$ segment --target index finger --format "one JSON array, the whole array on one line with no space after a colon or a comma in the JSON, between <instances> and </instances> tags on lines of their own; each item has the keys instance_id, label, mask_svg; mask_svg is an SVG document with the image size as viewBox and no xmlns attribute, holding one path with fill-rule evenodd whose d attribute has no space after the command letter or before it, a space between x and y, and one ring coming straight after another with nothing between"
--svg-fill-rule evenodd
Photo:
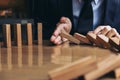
<instances>
[{"instance_id":1,"label":"index finger","mask_svg":"<svg viewBox=\"0 0 120 80\"><path fill-rule=\"evenodd\" d=\"M95 33L93 34L98 34L105 28L112 28L109 26L98 26L93 32Z\"/></svg>"},{"instance_id":2,"label":"index finger","mask_svg":"<svg viewBox=\"0 0 120 80\"><path fill-rule=\"evenodd\" d=\"M104 26L100 26L96 28L93 32L95 34L97 34L104 29Z\"/></svg>"}]
</instances>

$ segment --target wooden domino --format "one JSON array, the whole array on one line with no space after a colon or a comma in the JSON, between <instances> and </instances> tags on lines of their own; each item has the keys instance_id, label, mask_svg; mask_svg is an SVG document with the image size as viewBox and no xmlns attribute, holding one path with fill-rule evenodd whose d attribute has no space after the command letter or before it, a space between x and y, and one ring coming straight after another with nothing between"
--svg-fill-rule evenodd
<instances>
[{"instance_id":1,"label":"wooden domino","mask_svg":"<svg viewBox=\"0 0 120 80\"><path fill-rule=\"evenodd\" d=\"M88 72L93 70L97 68L96 62L95 58L94 60L91 56L87 56L89 57L86 57L77 61L76 61L71 64L66 65L62 67L61 67L49 72L49 74L50 80L69 80L79 77L77 76L81 76Z\"/></svg>"},{"instance_id":2,"label":"wooden domino","mask_svg":"<svg viewBox=\"0 0 120 80\"><path fill-rule=\"evenodd\" d=\"M37 25L38 29L38 45L41 45L42 43L42 23L38 23L38 27Z\"/></svg>"},{"instance_id":3,"label":"wooden domino","mask_svg":"<svg viewBox=\"0 0 120 80\"><path fill-rule=\"evenodd\" d=\"M76 32L73 36L77 39L81 41L83 43L87 44L91 44L89 40L88 41L87 37L81 34L77 33Z\"/></svg>"},{"instance_id":4,"label":"wooden domino","mask_svg":"<svg viewBox=\"0 0 120 80\"><path fill-rule=\"evenodd\" d=\"M11 43L11 33L10 24L5 24L3 25L3 29L4 41L4 45L5 47L10 48L12 44Z\"/></svg>"},{"instance_id":5,"label":"wooden domino","mask_svg":"<svg viewBox=\"0 0 120 80\"><path fill-rule=\"evenodd\" d=\"M15 41L15 45L19 47L23 46L22 45L22 37L21 28L21 24L17 23L19 24L15 24L14 29Z\"/></svg>"},{"instance_id":6,"label":"wooden domino","mask_svg":"<svg viewBox=\"0 0 120 80\"><path fill-rule=\"evenodd\" d=\"M97 35L97 39L100 43L102 46L102 47L106 48L110 48L111 47L109 43L109 38L104 35L100 34L101 35Z\"/></svg>"},{"instance_id":7,"label":"wooden domino","mask_svg":"<svg viewBox=\"0 0 120 80\"><path fill-rule=\"evenodd\" d=\"M32 24L31 23L27 23L27 42L28 46L31 46L33 41L32 38Z\"/></svg>"},{"instance_id":8,"label":"wooden domino","mask_svg":"<svg viewBox=\"0 0 120 80\"><path fill-rule=\"evenodd\" d=\"M93 70L93 71L90 72L84 75L85 80L95 80L100 77L110 72L111 71L112 71L118 67L120 66L120 55L111 55L109 56L104 60L98 63L98 68Z\"/></svg>"},{"instance_id":9,"label":"wooden domino","mask_svg":"<svg viewBox=\"0 0 120 80\"><path fill-rule=\"evenodd\" d=\"M16 47L21 47L22 45L22 27L20 23L18 23L14 25L14 45L18 46ZM4 44L5 47L11 47L12 46L11 33L11 28L10 24L4 24L3 26L3 30ZM26 36L27 38L27 44L28 46L32 46L33 44L33 40L32 27L32 23L28 23L24 26L26 27L26 31L25 35L28 35ZM38 33L38 43L37 41L38 45L41 45L42 43L42 23L38 23L37 27L38 26L37 28L38 32L37 35Z\"/></svg>"},{"instance_id":10,"label":"wooden domino","mask_svg":"<svg viewBox=\"0 0 120 80\"><path fill-rule=\"evenodd\" d=\"M65 31L63 30L62 30L60 35L65 38L66 38L70 41L76 44L80 44L80 41L79 40L75 38L71 35Z\"/></svg>"},{"instance_id":11,"label":"wooden domino","mask_svg":"<svg viewBox=\"0 0 120 80\"><path fill-rule=\"evenodd\" d=\"M112 46L119 50L120 50L120 39L116 37L113 37L109 39L109 42L111 45Z\"/></svg>"},{"instance_id":12,"label":"wooden domino","mask_svg":"<svg viewBox=\"0 0 120 80\"><path fill-rule=\"evenodd\" d=\"M88 38L90 42L98 46L102 46L101 45L97 39L96 33L95 35L93 32L88 32L86 37Z\"/></svg>"}]
</instances>

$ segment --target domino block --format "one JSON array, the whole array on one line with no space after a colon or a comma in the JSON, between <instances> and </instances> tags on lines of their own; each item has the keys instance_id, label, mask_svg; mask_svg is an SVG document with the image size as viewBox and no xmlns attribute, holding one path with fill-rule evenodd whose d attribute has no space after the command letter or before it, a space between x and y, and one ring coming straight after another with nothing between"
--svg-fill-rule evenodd
<instances>
[{"instance_id":1,"label":"domino block","mask_svg":"<svg viewBox=\"0 0 120 80\"><path fill-rule=\"evenodd\" d=\"M90 42L98 46L102 46L101 45L97 39L96 33L95 35L93 32L88 32L86 37L88 38Z\"/></svg>"},{"instance_id":2,"label":"domino block","mask_svg":"<svg viewBox=\"0 0 120 80\"><path fill-rule=\"evenodd\" d=\"M71 35L63 30L62 30L60 35L65 38L66 38L70 41L74 43L79 45L80 43L80 41L79 40L75 38Z\"/></svg>"},{"instance_id":3,"label":"domino block","mask_svg":"<svg viewBox=\"0 0 120 80\"><path fill-rule=\"evenodd\" d=\"M5 47L10 48L12 44L11 43L11 33L10 24L5 24L3 25L3 29L4 41L4 45Z\"/></svg>"},{"instance_id":4,"label":"domino block","mask_svg":"<svg viewBox=\"0 0 120 80\"><path fill-rule=\"evenodd\" d=\"M38 45L42 45L42 23L38 23Z\"/></svg>"},{"instance_id":5,"label":"domino block","mask_svg":"<svg viewBox=\"0 0 120 80\"><path fill-rule=\"evenodd\" d=\"M32 46L32 41L33 43L32 36L32 24L31 23L27 23L27 42L28 46Z\"/></svg>"},{"instance_id":6,"label":"domino block","mask_svg":"<svg viewBox=\"0 0 120 80\"><path fill-rule=\"evenodd\" d=\"M109 42L111 45L112 46L119 50L120 50L120 39L116 37L113 37L109 39Z\"/></svg>"},{"instance_id":7,"label":"domino block","mask_svg":"<svg viewBox=\"0 0 120 80\"><path fill-rule=\"evenodd\" d=\"M23 46L22 45L22 37L21 33L22 35L21 30L21 24L17 23L19 24L15 24L14 29L15 41L15 45L19 47Z\"/></svg>"},{"instance_id":8,"label":"domino block","mask_svg":"<svg viewBox=\"0 0 120 80\"><path fill-rule=\"evenodd\" d=\"M83 43L87 44L91 44L89 40L88 41L87 37L81 34L77 33L76 34L75 32L74 37L79 40Z\"/></svg>"},{"instance_id":9,"label":"domino block","mask_svg":"<svg viewBox=\"0 0 120 80\"><path fill-rule=\"evenodd\" d=\"M111 47L109 43L109 38L104 35L100 34L101 35L97 35L97 39L100 43L102 46L102 47L106 48L110 48Z\"/></svg>"},{"instance_id":10,"label":"domino block","mask_svg":"<svg viewBox=\"0 0 120 80\"><path fill-rule=\"evenodd\" d=\"M71 64L66 65L62 67L61 67L49 72L50 80L69 80L79 77L77 76L81 76L88 72L93 70L97 68L96 62L95 59L94 60L91 56L87 56L89 57L86 57L77 61L76 61Z\"/></svg>"},{"instance_id":11,"label":"domino block","mask_svg":"<svg viewBox=\"0 0 120 80\"><path fill-rule=\"evenodd\" d=\"M120 66L120 55L111 55L109 56L104 60L98 63L98 68L84 75L85 80L95 80L100 77L106 74L106 73L110 73L109 72L114 70L115 69Z\"/></svg>"}]
</instances>

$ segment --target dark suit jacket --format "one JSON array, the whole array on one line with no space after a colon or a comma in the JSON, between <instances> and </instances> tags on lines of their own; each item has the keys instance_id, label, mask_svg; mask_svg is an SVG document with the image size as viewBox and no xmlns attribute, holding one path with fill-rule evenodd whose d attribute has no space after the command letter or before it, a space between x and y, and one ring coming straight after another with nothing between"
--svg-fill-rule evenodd
<instances>
[{"instance_id":1,"label":"dark suit jacket","mask_svg":"<svg viewBox=\"0 0 120 80\"><path fill-rule=\"evenodd\" d=\"M104 21L104 25L109 25L114 28L116 28L119 33L120 33L120 0L107 0L106 5L105 14Z\"/></svg>"},{"instance_id":2,"label":"dark suit jacket","mask_svg":"<svg viewBox=\"0 0 120 80\"><path fill-rule=\"evenodd\" d=\"M35 5L36 7L35 12L36 12L35 16L36 14L35 18L38 22L39 21L43 22L43 33L44 38L50 38L50 37L52 34L56 26L56 23L59 21L60 17L64 16L69 17L73 24L72 6L72 0L45 0L41 1L40 5L38 1L37 4L39 5ZM120 31L120 26L119 28L120 22L120 0L103 0L105 1L103 5L105 6L103 10L104 10L103 21L102 19L101 25L109 25L117 29L119 33ZM74 32L74 27L71 32L72 35Z\"/></svg>"}]
</instances>

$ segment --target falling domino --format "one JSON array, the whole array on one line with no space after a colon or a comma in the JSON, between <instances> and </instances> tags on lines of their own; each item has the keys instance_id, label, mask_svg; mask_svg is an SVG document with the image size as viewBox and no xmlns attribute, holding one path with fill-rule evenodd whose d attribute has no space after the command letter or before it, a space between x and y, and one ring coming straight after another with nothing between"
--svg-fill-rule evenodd
<instances>
[{"instance_id":1,"label":"falling domino","mask_svg":"<svg viewBox=\"0 0 120 80\"><path fill-rule=\"evenodd\" d=\"M88 41L87 37L81 34L77 33L76 34L75 32L74 37L79 40L83 43L87 44L91 44L89 40Z\"/></svg>"},{"instance_id":2,"label":"falling domino","mask_svg":"<svg viewBox=\"0 0 120 80\"><path fill-rule=\"evenodd\" d=\"M95 35L93 32L88 32L86 37L88 38L90 42L93 42L91 43L98 45L96 46L101 46L101 45L97 39L96 33Z\"/></svg>"},{"instance_id":3,"label":"falling domino","mask_svg":"<svg viewBox=\"0 0 120 80\"><path fill-rule=\"evenodd\" d=\"M22 42L21 29L21 24L15 24L14 29L15 34L14 32L15 38L15 46L16 44L19 48L20 47L22 46Z\"/></svg>"},{"instance_id":4,"label":"falling domino","mask_svg":"<svg viewBox=\"0 0 120 80\"><path fill-rule=\"evenodd\" d=\"M56 69L52 71L49 72L50 80L69 80L79 77L77 76L81 76L88 72L93 70L97 68L96 62L95 58L94 60L91 56L87 56L89 57L86 57L77 61L74 62L70 64L64 66Z\"/></svg>"},{"instance_id":5,"label":"falling domino","mask_svg":"<svg viewBox=\"0 0 120 80\"><path fill-rule=\"evenodd\" d=\"M109 39L109 42L111 45L112 46L119 50L120 50L120 39L116 37L113 37Z\"/></svg>"},{"instance_id":6,"label":"falling domino","mask_svg":"<svg viewBox=\"0 0 120 80\"><path fill-rule=\"evenodd\" d=\"M37 25L38 29L38 45L42 45L42 23L38 23L38 27Z\"/></svg>"},{"instance_id":7,"label":"falling domino","mask_svg":"<svg viewBox=\"0 0 120 80\"><path fill-rule=\"evenodd\" d=\"M60 35L65 38L66 38L70 41L76 44L80 44L80 41L72 36L72 35L69 34L63 30L62 30Z\"/></svg>"},{"instance_id":8,"label":"falling domino","mask_svg":"<svg viewBox=\"0 0 120 80\"><path fill-rule=\"evenodd\" d=\"M33 42L32 37L32 24L31 23L27 23L27 42L28 46L32 46L32 40Z\"/></svg>"},{"instance_id":9,"label":"falling domino","mask_svg":"<svg viewBox=\"0 0 120 80\"><path fill-rule=\"evenodd\" d=\"M104 35L100 34L101 35L97 35L97 39L100 43L102 46L102 47L106 48L110 48L111 47L109 43L109 38Z\"/></svg>"},{"instance_id":10,"label":"falling domino","mask_svg":"<svg viewBox=\"0 0 120 80\"><path fill-rule=\"evenodd\" d=\"M10 24L5 24L3 25L3 29L4 41L4 45L5 47L10 48L12 44L11 43L11 33Z\"/></svg>"}]
</instances>

